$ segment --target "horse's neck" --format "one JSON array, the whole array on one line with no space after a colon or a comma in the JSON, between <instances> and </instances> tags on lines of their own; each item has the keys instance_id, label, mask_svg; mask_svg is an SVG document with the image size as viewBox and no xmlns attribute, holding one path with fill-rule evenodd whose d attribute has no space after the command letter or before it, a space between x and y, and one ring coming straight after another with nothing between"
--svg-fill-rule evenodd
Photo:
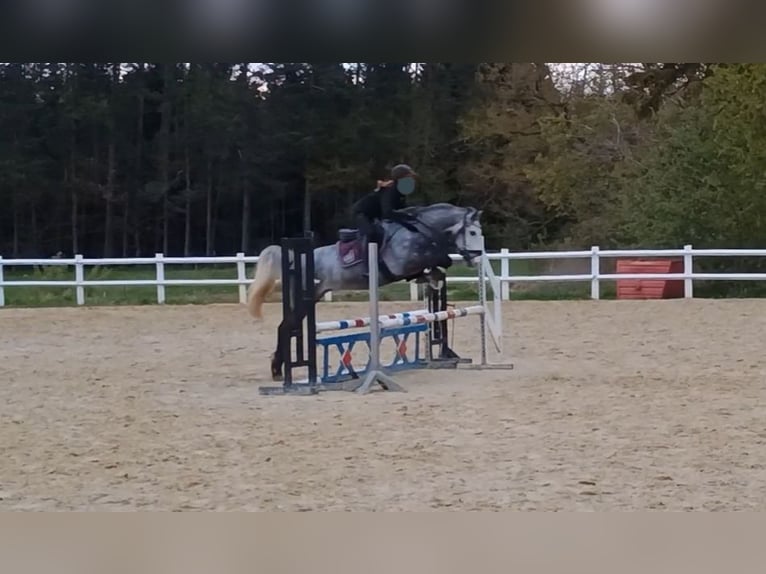
<instances>
[{"instance_id":1,"label":"horse's neck","mask_svg":"<svg viewBox=\"0 0 766 574\"><path fill-rule=\"evenodd\" d=\"M442 230L461 221L464 215L460 209L450 204L437 204L426 206L421 206L406 208L409 213L415 216L424 223L430 226L435 226Z\"/></svg>"}]
</instances>

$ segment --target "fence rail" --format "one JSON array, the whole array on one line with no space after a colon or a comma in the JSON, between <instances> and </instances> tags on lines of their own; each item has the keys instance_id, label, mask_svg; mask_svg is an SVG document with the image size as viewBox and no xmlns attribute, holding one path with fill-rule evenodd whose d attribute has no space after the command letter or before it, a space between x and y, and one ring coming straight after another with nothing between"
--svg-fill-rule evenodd
<instances>
[{"instance_id":1,"label":"fence rail","mask_svg":"<svg viewBox=\"0 0 766 574\"><path fill-rule=\"evenodd\" d=\"M234 256L208 257L167 257L159 253L152 257L128 258L84 258L81 254L69 259L5 259L0 255L0 307L5 305L5 289L22 287L74 287L77 305L85 305L85 288L90 287L121 286L156 286L158 304L166 303L165 286L237 286L240 303L245 303L247 286L252 279L246 275L247 264L257 263L258 257L238 253ZM632 279L684 280L684 298L693 298L694 280L766 281L766 273L693 273L694 257L766 257L766 249L695 249L689 244L680 249L602 250L597 246L581 251L514 252L504 249L486 254L489 260L501 262L498 276L501 286L503 300L510 299L510 284L526 282L591 282L591 299L599 299L601 295L601 282ZM647 273L629 274L601 273L601 262L606 259L627 258L660 258L665 257L683 258L683 271L679 273ZM580 274L510 275L510 262L516 260L569 260L590 259L590 272ZM165 270L168 265L216 265L235 264L237 272L237 279L165 279ZM85 280L85 267L130 266L155 265L155 279L115 280ZM5 280L4 269L17 266L74 266L73 280ZM475 276L450 276L450 283L476 284L479 279ZM410 283L410 298L414 301L418 299L417 285ZM461 261L461 256L452 254L453 261ZM332 300L330 292L325 300Z\"/></svg>"}]
</instances>

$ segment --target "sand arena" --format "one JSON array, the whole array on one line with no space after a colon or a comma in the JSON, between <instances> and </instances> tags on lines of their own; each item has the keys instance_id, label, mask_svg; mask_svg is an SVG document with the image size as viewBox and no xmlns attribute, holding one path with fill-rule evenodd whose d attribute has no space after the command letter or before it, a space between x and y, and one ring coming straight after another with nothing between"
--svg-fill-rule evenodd
<instances>
[{"instance_id":1,"label":"sand arena","mask_svg":"<svg viewBox=\"0 0 766 574\"><path fill-rule=\"evenodd\" d=\"M396 376L409 393L326 393L316 397L266 397L258 395L257 385L268 384L268 357L274 346L279 304L268 304L265 324L255 324L241 305L0 310L0 510L201 510L706 510L765 509L762 492L766 486L766 356L763 352L766 300L677 300L645 301L512 302L504 304L507 360L515 362L515 371L417 371ZM477 319L467 318L457 321L454 347L464 355L478 352ZM367 303L323 303L318 306L318 321L366 315ZM381 303L381 313L403 310L407 303Z\"/></svg>"}]
</instances>

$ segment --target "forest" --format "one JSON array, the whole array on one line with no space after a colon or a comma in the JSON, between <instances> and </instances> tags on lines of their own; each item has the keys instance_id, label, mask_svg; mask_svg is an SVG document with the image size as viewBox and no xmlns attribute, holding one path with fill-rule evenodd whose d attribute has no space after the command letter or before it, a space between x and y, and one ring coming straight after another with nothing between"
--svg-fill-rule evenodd
<instances>
[{"instance_id":1,"label":"forest","mask_svg":"<svg viewBox=\"0 0 766 574\"><path fill-rule=\"evenodd\" d=\"M86 256L202 255L253 254L283 236L312 229L323 244L336 240L338 228L351 225L350 206L400 161L412 165L420 175L419 188L407 201L412 204L446 201L483 208L488 248L539 249L605 247L764 247L766 237L766 64L662 63L586 64L520 63L4 63L0 69L0 255L7 258L82 254Z\"/></svg>"}]
</instances>

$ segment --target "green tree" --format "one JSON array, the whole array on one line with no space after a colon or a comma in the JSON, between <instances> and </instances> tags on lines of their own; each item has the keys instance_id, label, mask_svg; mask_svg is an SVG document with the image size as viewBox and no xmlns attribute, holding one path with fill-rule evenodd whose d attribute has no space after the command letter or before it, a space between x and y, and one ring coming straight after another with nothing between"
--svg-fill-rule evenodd
<instances>
[{"instance_id":1,"label":"green tree","mask_svg":"<svg viewBox=\"0 0 766 574\"><path fill-rule=\"evenodd\" d=\"M619 244L619 232L623 214L623 195L635 162L634 156L647 128L639 124L632 109L620 99L619 94L605 95L576 95L567 103L565 112L541 119L541 134L545 147L534 163L528 165L525 172L537 191L537 195L558 223L556 239L572 246L583 247L591 245L614 246Z\"/></svg>"},{"instance_id":2,"label":"green tree","mask_svg":"<svg viewBox=\"0 0 766 574\"><path fill-rule=\"evenodd\" d=\"M482 64L477 73L478 91L476 101L460 120L463 154L458 176L461 186L461 192L458 198L485 209L485 219L489 226L487 235L490 241L499 240L505 245L519 248L528 246L544 237L551 219L526 174L526 168L544 148L540 120L560 107L560 95L553 84L548 67L543 64Z\"/></svg>"},{"instance_id":3,"label":"green tree","mask_svg":"<svg viewBox=\"0 0 766 574\"><path fill-rule=\"evenodd\" d=\"M667 110L661 119L657 137L642 159L640 175L631 190L628 208L631 216L625 228L637 244L677 247L690 242L699 247L761 247L766 241L766 125L766 108L763 95L766 90L766 66L758 64L721 67L705 80L699 105Z\"/></svg>"}]
</instances>

